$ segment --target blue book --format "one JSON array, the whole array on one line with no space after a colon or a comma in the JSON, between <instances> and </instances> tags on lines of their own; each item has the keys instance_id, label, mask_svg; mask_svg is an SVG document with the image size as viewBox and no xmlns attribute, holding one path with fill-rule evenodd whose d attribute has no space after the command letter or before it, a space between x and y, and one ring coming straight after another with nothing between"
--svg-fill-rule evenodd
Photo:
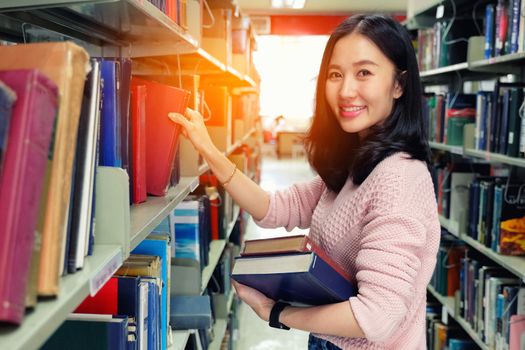
<instances>
[{"instance_id":1,"label":"blue book","mask_svg":"<svg viewBox=\"0 0 525 350\"><path fill-rule=\"evenodd\" d=\"M174 217L173 217L176 235L175 236L175 248L174 257L179 258L189 258L201 262L200 243L199 216L199 200L185 200L177 205L174 211Z\"/></svg>"},{"instance_id":2,"label":"blue book","mask_svg":"<svg viewBox=\"0 0 525 350\"><path fill-rule=\"evenodd\" d=\"M514 53L518 52L519 46L519 31L521 11L520 10L521 4L521 0L511 0L511 12L512 10L511 22L509 23L510 31L510 52L507 53Z\"/></svg>"},{"instance_id":3,"label":"blue book","mask_svg":"<svg viewBox=\"0 0 525 350\"><path fill-rule=\"evenodd\" d=\"M160 323L160 327L161 349L166 349L167 345L168 309L168 305L169 297L167 287L169 285L168 274L168 270L171 258L169 254L170 248L168 236L159 234L157 235L150 235L139 244L132 252L132 254L144 254L148 255L159 256L161 260L161 278L162 282L161 295L161 304L160 308L161 312Z\"/></svg>"},{"instance_id":4,"label":"blue book","mask_svg":"<svg viewBox=\"0 0 525 350\"><path fill-rule=\"evenodd\" d=\"M450 338L448 342L449 342L448 347L449 350L471 350L478 349L478 347L474 341L468 339L464 339Z\"/></svg>"},{"instance_id":5,"label":"blue book","mask_svg":"<svg viewBox=\"0 0 525 350\"><path fill-rule=\"evenodd\" d=\"M119 76L118 67L118 62L111 60L101 60L101 74L103 81L103 95L102 104L100 148L100 161L99 165L105 166L122 167L120 147L120 127L119 106L120 102L118 98L117 89Z\"/></svg>"},{"instance_id":6,"label":"blue book","mask_svg":"<svg viewBox=\"0 0 525 350\"><path fill-rule=\"evenodd\" d=\"M493 4L487 4L485 12L485 37L484 56L485 60L494 56L495 40L495 33L494 29L495 21L495 10Z\"/></svg>"},{"instance_id":7,"label":"blue book","mask_svg":"<svg viewBox=\"0 0 525 350\"><path fill-rule=\"evenodd\" d=\"M7 146L8 130L13 105L16 99L16 95L14 91L9 87L5 84L0 81L0 178L2 173L2 164L3 156L5 152Z\"/></svg>"},{"instance_id":8,"label":"blue book","mask_svg":"<svg viewBox=\"0 0 525 350\"><path fill-rule=\"evenodd\" d=\"M204 295L200 296L172 296L170 302L171 306L170 313L170 323L172 328L177 330L194 329L209 329L212 325L212 318L211 301L209 295Z\"/></svg>"},{"instance_id":9,"label":"blue book","mask_svg":"<svg viewBox=\"0 0 525 350\"><path fill-rule=\"evenodd\" d=\"M238 282L249 286L258 290L270 298L277 300L283 300L299 304L314 305L320 305L334 303L346 300L350 297L357 294L356 286L337 272L334 268L315 253L302 254L270 255L251 257L237 257L232 273L232 278Z\"/></svg>"}]
</instances>

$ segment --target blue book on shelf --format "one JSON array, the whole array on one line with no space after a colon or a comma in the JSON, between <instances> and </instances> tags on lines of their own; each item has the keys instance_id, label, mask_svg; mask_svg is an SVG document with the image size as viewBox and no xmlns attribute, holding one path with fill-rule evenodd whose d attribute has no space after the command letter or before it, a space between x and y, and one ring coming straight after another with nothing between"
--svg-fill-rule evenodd
<instances>
[{"instance_id":1,"label":"blue book on shelf","mask_svg":"<svg viewBox=\"0 0 525 350\"><path fill-rule=\"evenodd\" d=\"M175 252L174 256L177 258L189 258L201 262L200 253L200 248L199 213L199 200L185 200L177 205L174 211L174 217L173 217L176 235L175 236Z\"/></svg>"},{"instance_id":2,"label":"blue book on shelf","mask_svg":"<svg viewBox=\"0 0 525 350\"><path fill-rule=\"evenodd\" d=\"M484 55L485 60L494 56L495 34L494 26L495 22L495 10L493 4L487 4L485 10L485 38Z\"/></svg>"},{"instance_id":3,"label":"blue book on shelf","mask_svg":"<svg viewBox=\"0 0 525 350\"><path fill-rule=\"evenodd\" d=\"M520 18L521 15L520 10L521 4L521 0L512 0L511 3L511 10L510 8L512 14L511 18L511 22L508 24L510 28L510 36L509 40L510 44L510 54L518 52L519 46L519 34L520 20L524 20Z\"/></svg>"},{"instance_id":4,"label":"blue book on shelf","mask_svg":"<svg viewBox=\"0 0 525 350\"><path fill-rule=\"evenodd\" d=\"M211 301L209 295L200 295L196 296L172 296L170 303L171 307L170 312L170 324L172 328L177 330L196 329L209 329L212 325L212 318Z\"/></svg>"},{"instance_id":5,"label":"blue book on shelf","mask_svg":"<svg viewBox=\"0 0 525 350\"><path fill-rule=\"evenodd\" d=\"M150 235L139 244L132 252L132 254L144 254L148 255L159 256L161 260L161 277L162 281L161 296L161 303L160 310L162 316L160 320L160 328L161 348L165 349L167 346L168 306L168 297L169 299L167 288L169 282L168 279L168 270L171 259L169 253L170 249L169 238L164 234L159 234L155 235Z\"/></svg>"},{"instance_id":6,"label":"blue book on shelf","mask_svg":"<svg viewBox=\"0 0 525 350\"><path fill-rule=\"evenodd\" d=\"M314 305L320 305L334 303L346 300L350 297L357 294L357 288L353 283L345 278L315 253L300 254L271 255L252 257L237 257L232 273L232 278L238 282L249 286L258 290L274 300L283 300L299 304Z\"/></svg>"},{"instance_id":7,"label":"blue book on shelf","mask_svg":"<svg viewBox=\"0 0 525 350\"><path fill-rule=\"evenodd\" d=\"M101 123L100 152L99 165L105 166L122 167L120 147L120 130L119 103L117 86L119 77L118 66L118 62L113 60L101 60L101 74L103 81L103 89L102 108Z\"/></svg>"},{"instance_id":8,"label":"blue book on shelf","mask_svg":"<svg viewBox=\"0 0 525 350\"><path fill-rule=\"evenodd\" d=\"M449 342L448 350L471 350L478 349L478 347L474 341L468 339L464 339L450 338L448 342Z\"/></svg>"}]
</instances>

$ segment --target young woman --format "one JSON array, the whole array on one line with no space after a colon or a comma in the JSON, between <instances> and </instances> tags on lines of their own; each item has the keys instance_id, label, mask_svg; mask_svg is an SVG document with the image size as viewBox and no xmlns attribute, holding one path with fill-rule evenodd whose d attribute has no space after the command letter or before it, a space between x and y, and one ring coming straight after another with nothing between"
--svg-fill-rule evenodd
<instances>
[{"instance_id":1,"label":"young woman","mask_svg":"<svg viewBox=\"0 0 525 350\"><path fill-rule=\"evenodd\" d=\"M428 170L430 153L421 112L421 89L416 58L410 39L403 27L390 18L374 15L356 15L345 20L330 37L326 46L318 78L314 120L306 140L309 162L319 175L309 183L297 184L284 191L269 194L236 170L234 165L213 146L200 114L188 109L186 116L171 113L169 118L183 126L183 130L237 203L251 214L258 224L265 227L310 228L309 236L354 277L358 286L358 295L340 303L311 307L285 307L254 289L234 283L238 295L263 319L268 321L271 311L281 325L311 332L308 349L426 349L425 324L426 288L434 269L440 236L440 228L431 177Z\"/></svg>"}]
</instances>

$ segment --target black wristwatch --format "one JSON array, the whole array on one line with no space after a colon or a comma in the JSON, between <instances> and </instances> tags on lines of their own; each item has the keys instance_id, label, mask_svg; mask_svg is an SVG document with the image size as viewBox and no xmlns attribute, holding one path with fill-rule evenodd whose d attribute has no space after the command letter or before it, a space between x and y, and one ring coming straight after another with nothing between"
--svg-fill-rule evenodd
<instances>
[{"instance_id":1,"label":"black wristwatch","mask_svg":"<svg viewBox=\"0 0 525 350\"><path fill-rule=\"evenodd\" d=\"M269 320L269 326L275 328L286 330L289 330L290 328L280 322L279 323L279 318L280 314L284 309L286 307L291 305L288 303L277 301L274 305L270 313Z\"/></svg>"}]
</instances>

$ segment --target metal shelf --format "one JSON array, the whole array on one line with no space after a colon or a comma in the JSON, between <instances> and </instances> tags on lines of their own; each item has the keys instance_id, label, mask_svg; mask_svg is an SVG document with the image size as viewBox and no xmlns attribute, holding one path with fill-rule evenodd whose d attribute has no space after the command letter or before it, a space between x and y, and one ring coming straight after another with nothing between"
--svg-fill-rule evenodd
<instances>
[{"instance_id":1,"label":"metal shelf","mask_svg":"<svg viewBox=\"0 0 525 350\"><path fill-rule=\"evenodd\" d=\"M429 141L429 146L432 148L449 152L454 154L463 155L463 147L461 146L453 146L435 142Z\"/></svg>"},{"instance_id":2,"label":"metal shelf","mask_svg":"<svg viewBox=\"0 0 525 350\"><path fill-rule=\"evenodd\" d=\"M173 331L173 343L169 348L168 346L168 350L184 350L185 348L189 338L192 333L192 330L176 330L178 331Z\"/></svg>"},{"instance_id":3,"label":"metal shelf","mask_svg":"<svg viewBox=\"0 0 525 350\"><path fill-rule=\"evenodd\" d=\"M456 237L459 238L459 223L453 222L446 218L441 215L439 215L439 219L440 223L443 228L447 229L447 231Z\"/></svg>"},{"instance_id":4,"label":"metal shelf","mask_svg":"<svg viewBox=\"0 0 525 350\"><path fill-rule=\"evenodd\" d=\"M204 291L210 280L214 270L217 265L219 261L226 244L230 236L240 212L240 208L236 205L232 208L234 209L233 220L228 225L226 232L226 239L212 240L210 244L209 259L208 265L204 268L202 272L201 291Z\"/></svg>"},{"instance_id":5,"label":"metal shelf","mask_svg":"<svg viewBox=\"0 0 525 350\"><path fill-rule=\"evenodd\" d=\"M523 257L513 256L508 256L499 254L484 246L484 245L470 237L465 234L461 234L460 238L472 247L495 262L499 264L509 271L516 275L525 282L525 260Z\"/></svg>"},{"instance_id":6,"label":"metal shelf","mask_svg":"<svg viewBox=\"0 0 525 350\"><path fill-rule=\"evenodd\" d=\"M462 62L464 63L459 63L454 65L443 67L438 68L421 72L420 75L422 79L439 75L443 75L449 73L454 73L454 72L468 69L468 63L466 62Z\"/></svg>"},{"instance_id":7,"label":"metal shelf","mask_svg":"<svg viewBox=\"0 0 525 350\"><path fill-rule=\"evenodd\" d=\"M521 167L525 167L525 159L521 158L511 157L501 154L493 153L485 151L478 150L472 149L464 149L464 155L479 158L492 163L501 163Z\"/></svg>"},{"instance_id":8,"label":"metal shelf","mask_svg":"<svg viewBox=\"0 0 525 350\"><path fill-rule=\"evenodd\" d=\"M521 279L525 281L525 258L518 256L512 256L502 255L495 252L469 236L465 232L460 232L457 224L452 222L440 215L439 219L441 226L448 230L452 234L460 239L479 252L492 260L519 277Z\"/></svg>"},{"instance_id":9,"label":"metal shelf","mask_svg":"<svg viewBox=\"0 0 525 350\"><path fill-rule=\"evenodd\" d=\"M182 177L178 185L169 189L168 193L163 197L148 197L146 202L141 204L131 206L131 231L130 235L131 239L131 250L133 250L154 228L158 226L165 217L191 192L197 188L199 181L198 177Z\"/></svg>"},{"instance_id":10,"label":"metal shelf","mask_svg":"<svg viewBox=\"0 0 525 350\"><path fill-rule=\"evenodd\" d=\"M22 324L15 328L0 328L0 348L13 350L17 349L24 350L36 349L40 348L62 323L66 318L88 295L92 295L109 279L122 263L122 247L114 245L96 245L92 256L86 258L84 268L76 273L63 277L60 281L60 290L57 298L52 300L39 301L35 309L25 316Z\"/></svg>"},{"instance_id":11,"label":"metal shelf","mask_svg":"<svg viewBox=\"0 0 525 350\"><path fill-rule=\"evenodd\" d=\"M223 319L216 319L215 323L213 327L213 331L214 337L212 341L209 345L208 350L220 350L222 342L222 341L226 333L227 325L227 320Z\"/></svg>"},{"instance_id":12,"label":"metal shelf","mask_svg":"<svg viewBox=\"0 0 525 350\"><path fill-rule=\"evenodd\" d=\"M440 143L429 141L429 146L432 148L445 151L463 156L473 157L484 160L491 163L499 163L511 165L521 167L525 167L525 158L510 157L502 154L494 153L489 152L480 150L465 148L461 146L452 146Z\"/></svg>"}]
</instances>

